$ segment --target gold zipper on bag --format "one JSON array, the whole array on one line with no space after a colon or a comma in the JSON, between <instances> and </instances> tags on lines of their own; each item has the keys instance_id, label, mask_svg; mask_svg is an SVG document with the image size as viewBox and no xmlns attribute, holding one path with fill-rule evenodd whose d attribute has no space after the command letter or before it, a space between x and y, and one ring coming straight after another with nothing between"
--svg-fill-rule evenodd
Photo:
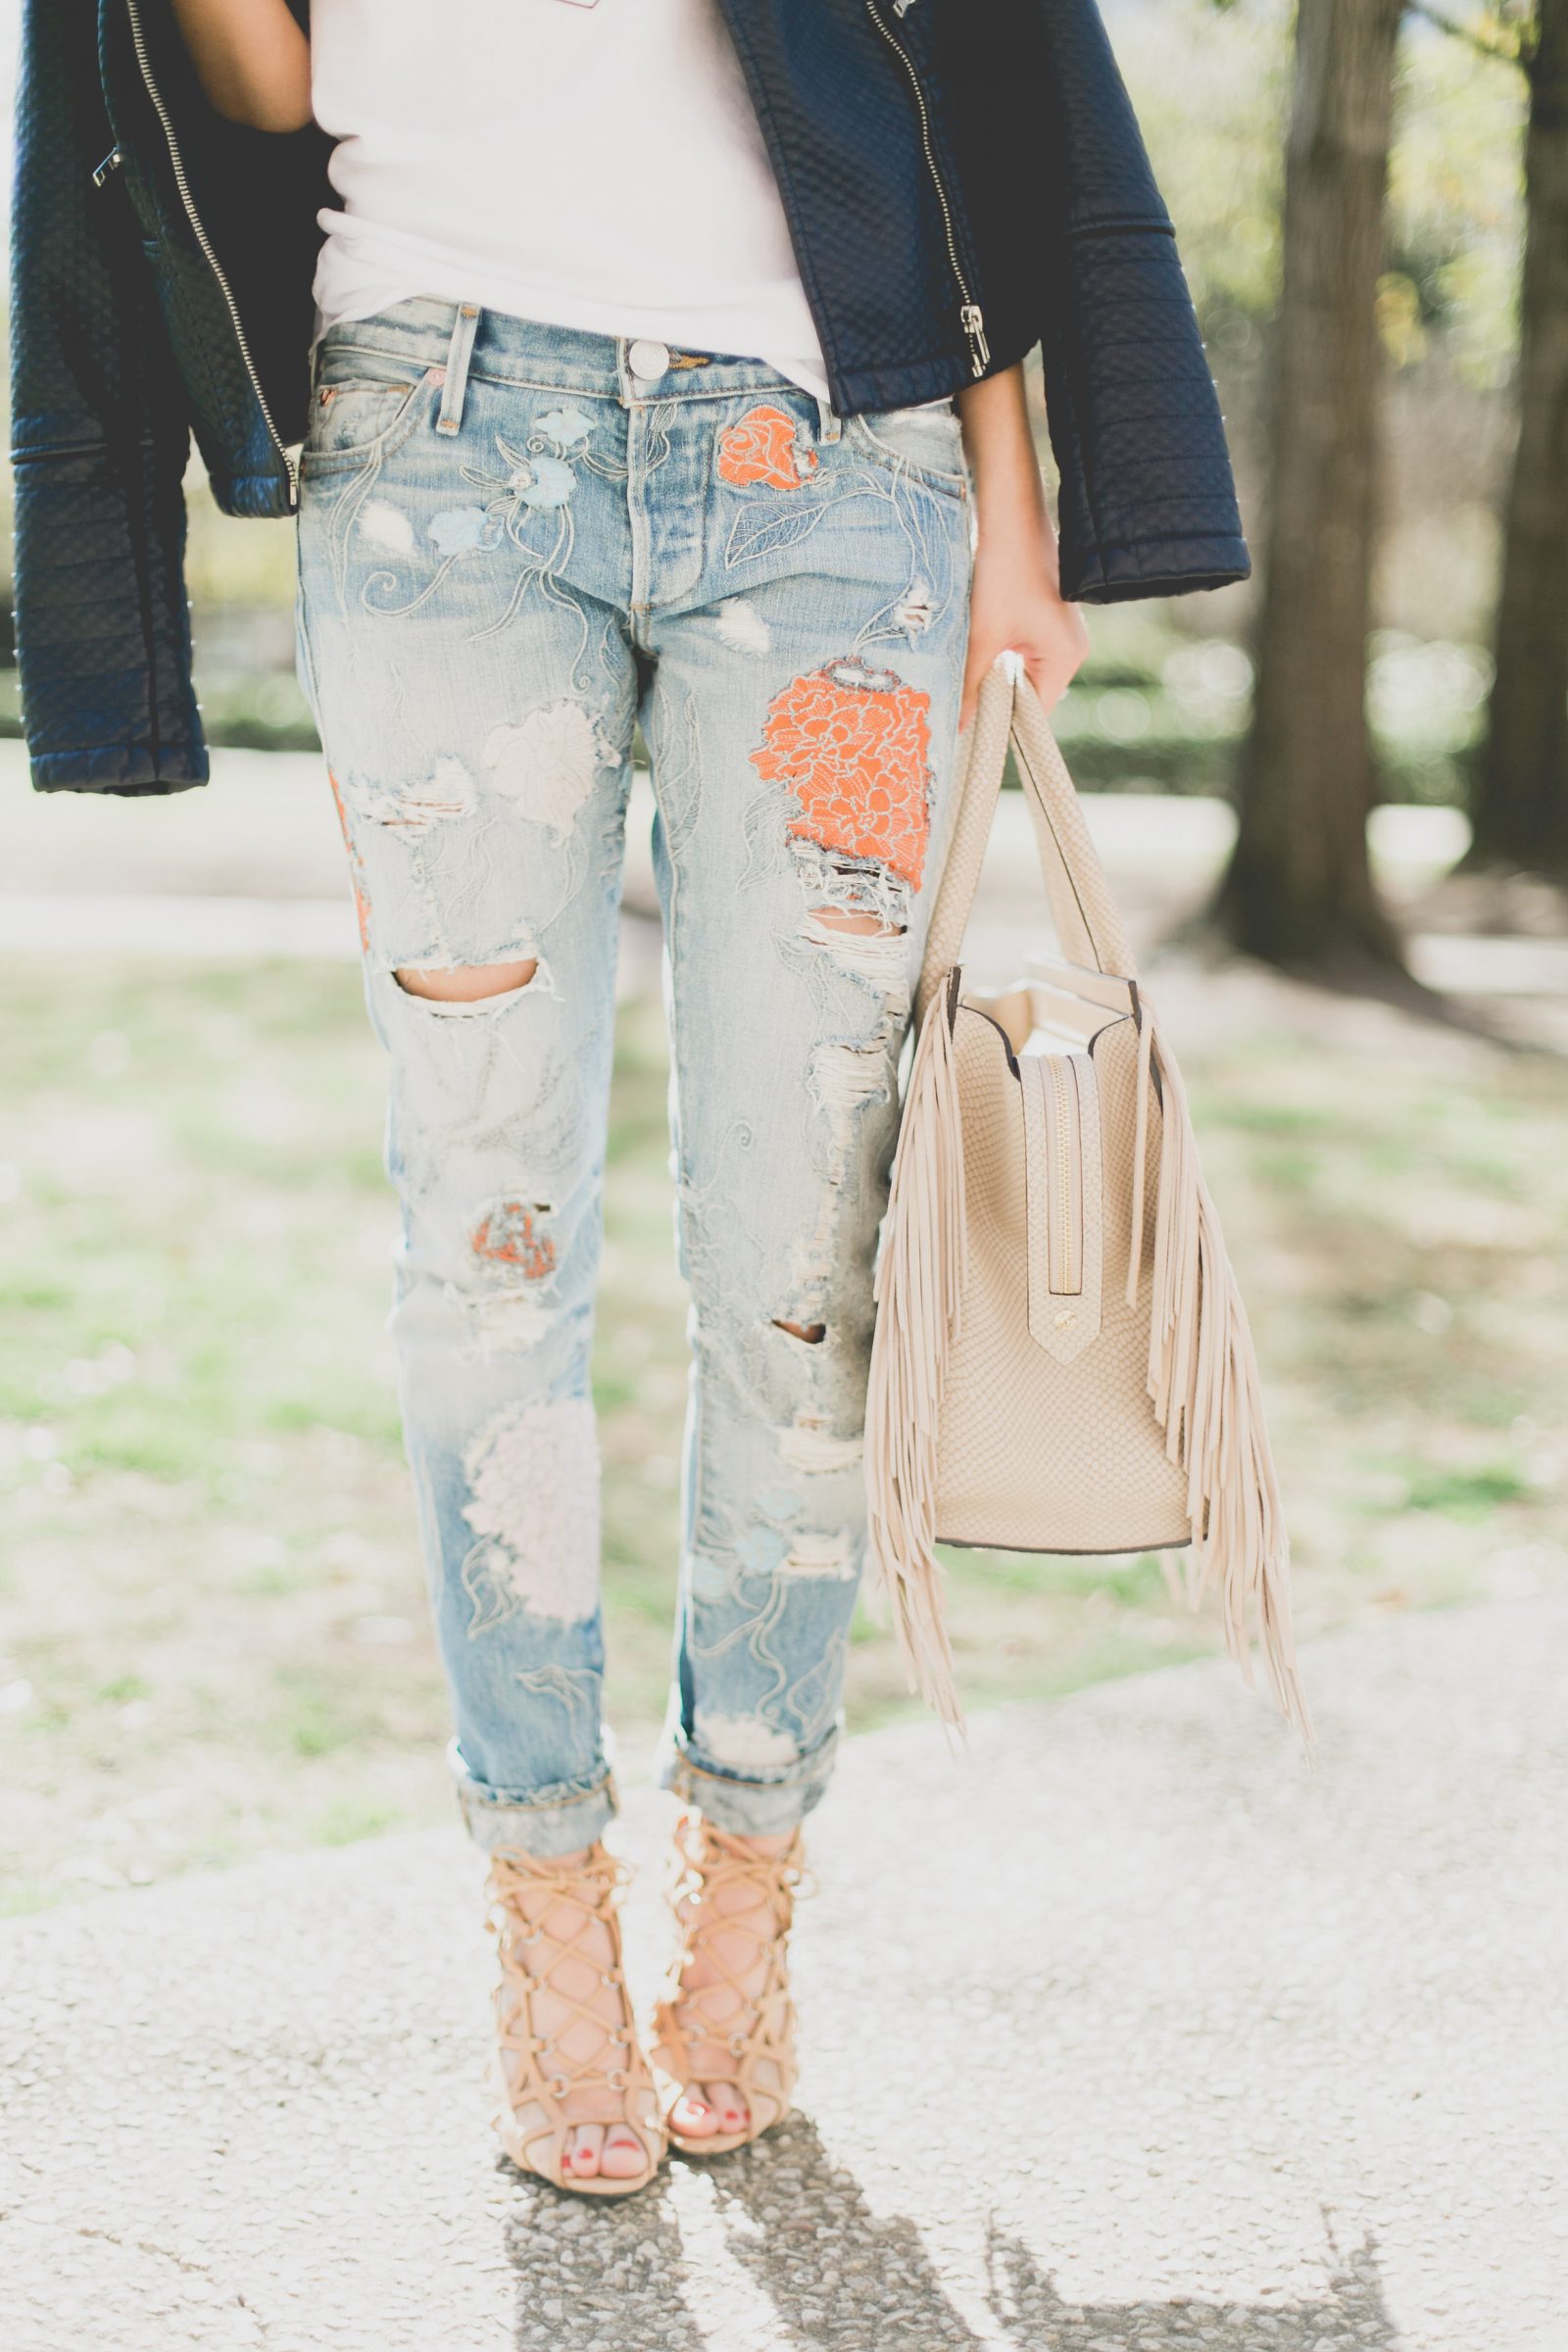
<instances>
[{"instance_id":1,"label":"gold zipper on bag","mask_svg":"<svg viewBox=\"0 0 1568 2352\"><path fill-rule=\"evenodd\" d=\"M164 133L177 190L185 216L227 308L241 359L268 431L287 475L290 511L298 506L298 480L295 465L279 435L261 385L240 315L227 279L195 206L172 120L152 71L137 0L125 0L127 19L141 77Z\"/></svg>"},{"instance_id":2,"label":"gold zipper on bag","mask_svg":"<svg viewBox=\"0 0 1568 2352\"><path fill-rule=\"evenodd\" d=\"M958 251L956 227L947 189L936 157L928 105L918 73L906 47L883 21L876 0L865 0L866 11L878 33L899 59L909 81L917 112L925 160L942 215L952 271L960 296L960 321L970 350L972 374L980 379L990 363L990 350L984 331L983 311L974 300Z\"/></svg>"}]
</instances>

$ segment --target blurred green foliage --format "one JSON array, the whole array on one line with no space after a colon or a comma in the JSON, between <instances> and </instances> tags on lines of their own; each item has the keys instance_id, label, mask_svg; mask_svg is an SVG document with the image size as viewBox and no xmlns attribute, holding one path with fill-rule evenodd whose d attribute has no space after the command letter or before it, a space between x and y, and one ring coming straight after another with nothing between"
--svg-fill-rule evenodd
<instances>
[{"instance_id":1,"label":"blurred green foliage","mask_svg":"<svg viewBox=\"0 0 1568 2352\"><path fill-rule=\"evenodd\" d=\"M1515 279L1522 220L1522 137L1526 102L1525 83L1513 61L1531 3L1475 12L1455 0L1453 19L1471 27L1482 45L1442 29L1432 17L1412 11L1401 47L1389 214L1390 264L1383 318L1389 356L1401 368L1437 356L1486 390L1506 384L1516 333ZM1182 244L1184 260L1200 320L1219 360L1256 351L1278 296L1279 220L1290 86L1293 11L1276 0L1161 0L1133 12L1138 36L1121 43L1122 63Z\"/></svg>"},{"instance_id":2,"label":"blurred green foliage","mask_svg":"<svg viewBox=\"0 0 1568 2352\"><path fill-rule=\"evenodd\" d=\"M1094 652L1054 721L1079 786L1089 790L1228 795L1234 750L1246 723L1253 667L1245 647L1228 638L1182 633L1157 608L1139 617L1123 610L1096 617ZM1459 806L1465 797L1465 762L1476 742L1490 675L1490 659L1480 647L1385 630L1373 640L1368 696L1389 799ZM263 750L313 750L317 741L314 723L291 668L248 666L232 659L201 665L203 718L214 743ZM0 734L20 732L14 673L0 673Z\"/></svg>"},{"instance_id":3,"label":"blurred green foliage","mask_svg":"<svg viewBox=\"0 0 1568 2352\"><path fill-rule=\"evenodd\" d=\"M1517 265L1522 218L1522 142L1526 102L1525 78L1510 61L1481 57L1471 45L1417 22L1404 45L1398 104L1398 136L1392 160L1390 199L1390 263L1380 314L1389 354L1397 366L1416 365L1433 355L1435 343L1454 372L1482 389L1496 391L1508 383L1517 333Z\"/></svg>"}]
</instances>

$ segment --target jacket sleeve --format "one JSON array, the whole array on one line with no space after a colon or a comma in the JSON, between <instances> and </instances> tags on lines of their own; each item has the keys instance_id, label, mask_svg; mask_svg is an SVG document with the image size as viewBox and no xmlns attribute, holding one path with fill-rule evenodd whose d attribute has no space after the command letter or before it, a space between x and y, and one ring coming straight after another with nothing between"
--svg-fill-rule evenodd
<instances>
[{"instance_id":1,"label":"jacket sleeve","mask_svg":"<svg viewBox=\"0 0 1568 2352\"><path fill-rule=\"evenodd\" d=\"M944 60L963 164L962 183L977 229L986 314L1000 361L1041 348L1050 432L1060 474L1059 514L1063 591L1073 600L1111 601L1211 587L1248 576L1249 566L1219 407L1171 227L1096 0L949 0Z\"/></svg>"},{"instance_id":2,"label":"jacket sleeve","mask_svg":"<svg viewBox=\"0 0 1568 2352\"><path fill-rule=\"evenodd\" d=\"M183 580L184 517L182 479L190 442L185 411L131 208L114 175L100 189L92 173L113 147L98 72L96 0L25 0L17 122L11 282L12 451L15 472L17 638L24 719L36 788L164 794L206 781L208 762L191 679L189 614Z\"/></svg>"},{"instance_id":3,"label":"jacket sleeve","mask_svg":"<svg viewBox=\"0 0 1568 2352\"><path fill-rule=\"evenodd\" d=\"M1094 0L1037 0L1045 18L1049 166L1055 178L1043 267L1041 342L1048 418L1062 484L1059 517L1064 589L1074 599L1104 602L1210 588L1248 577L1250 570L1218 399L1165 206L1154 180L1135 114Z\"/></svg>"}]
</instances>

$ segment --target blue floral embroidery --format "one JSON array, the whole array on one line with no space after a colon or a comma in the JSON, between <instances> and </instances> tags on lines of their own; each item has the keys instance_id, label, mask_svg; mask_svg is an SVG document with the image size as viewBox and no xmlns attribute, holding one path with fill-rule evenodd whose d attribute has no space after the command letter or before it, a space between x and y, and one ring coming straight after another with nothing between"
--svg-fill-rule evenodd
<instances>
[{"instance_id":1,"label":"blue floral embroidery","mask_svg":"<svg viewBox=\"0 0 1568 2352\"><path fill-rule=\"evenodd\" d=\"M582 413L571 409L550 411L535 420L535 432L561 449L569 449L586 440L593 430L593 420Z\"/></svg>"},{"instance_id":2,"label":"blue floral embroidery","mask_svg":"<svg viewBox=\"0 0 1568 2352\"><path fill-rule=\"evenodd\" d=\"M575 476L569 464L558 456L541 453L523 461L514 468L508 485L525 505L537 508L556 508L564 505L576 486Z\"/></svg>"},{"instance_id":3,"label":"blue floral embroidery","mask_svg":"<svg viewBox=\"0 0 1568 2352\"><path fill-rule=\"evenodd\" d=\"M429 537L444 556L474 550L486 543L487 511L478 505L442 510L432 517L427 527Z\"/></svg>"}]
</instances>

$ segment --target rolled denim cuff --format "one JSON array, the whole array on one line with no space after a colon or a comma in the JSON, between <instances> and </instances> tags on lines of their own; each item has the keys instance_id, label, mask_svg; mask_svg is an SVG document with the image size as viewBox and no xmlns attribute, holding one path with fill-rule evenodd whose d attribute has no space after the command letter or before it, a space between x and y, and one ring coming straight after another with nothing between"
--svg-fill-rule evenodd
<instances>
[{"instance_id":1,"label":"rolled denim cuff","mask_svg":"<svg viewBox=\"0 0 1568 2352\"><path fill-rule=\"evenodd\" d=\"M738 1836L781 1836L793 1829L822 1800L836 1762L839 1735L836 1729L808 1755L782 1769L743 1774L700 1757L686 1738L678 1733L662 1750L658 1776L659 1786L677 1794L719 1828Z\"/></svg>"},{"instance_id":2,"label":"rolled denim cuff","mask_svg":"<svg viewBox=\"0 0 1568 2352\"><path fill-rule=\"evenodd\" d=\"M520 1850L539 1859L554 1859L594 1843L618 1810L618 1794L609 1767L590 1785L562 1784L528 1795L490 1789L474 1779L454 1743L448 1753L459 1804L468 1834L482 1851Z\"/></svg>"}]
</instances>

